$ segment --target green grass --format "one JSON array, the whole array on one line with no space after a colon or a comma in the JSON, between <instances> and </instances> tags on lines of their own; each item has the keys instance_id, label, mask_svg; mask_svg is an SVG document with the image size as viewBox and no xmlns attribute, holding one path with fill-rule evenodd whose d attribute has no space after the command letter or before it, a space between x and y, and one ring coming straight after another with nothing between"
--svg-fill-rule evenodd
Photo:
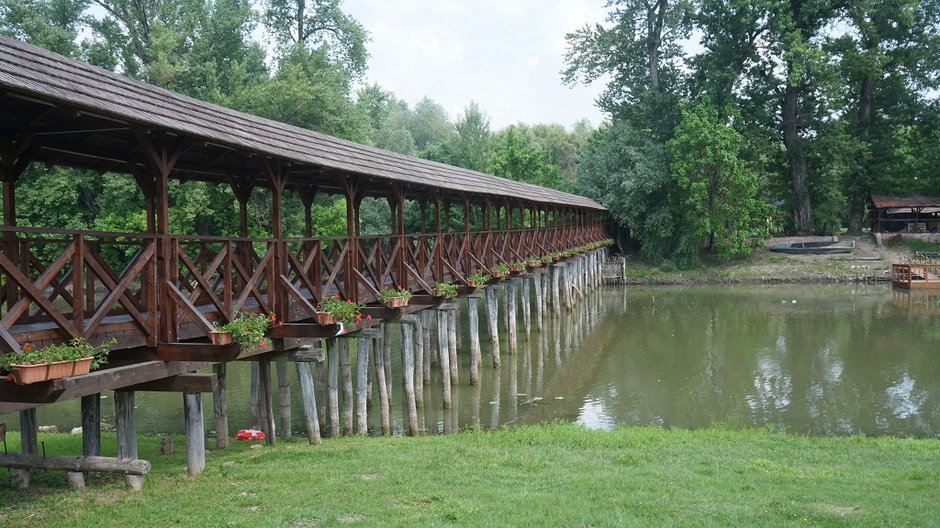
<instances>
[{"instance_id":1,"label":"green grass","mask_svg":"<svg viewBox=\"0 0 940 528\"><path fill-rule=\"evenodd\" d=\"M624 428L608 432L587 430L574 425L556 424L421 438L350 438L326 441L317 447L296 440L254 450L243 444L209 454L206 472L192 480L186 477L184 456L159 457L154 438L141 438L141 456L155 463L142 492L127 491L119 477L95 478L83 492L68 489L61 471L35 475L39 485L24 493L0 486L0 526L188 527L483 526L523 527L724 526L927 527L940 525L940 441L887 438L808 438L765 430ZM65 435L44 435L48 453L78 450L78 439Z\"/></svg>"},{"instance_id":2,"label":"green grass","mask_svg":"<svg viewBox=\"0 0 940 528\"><path fill-rule=\"evenodd\" d=\"M936 252L940 251L940 244L916 238L908 238L903 238L903 243L910 251L917 252Z\"/></svg>"}]
</instances>

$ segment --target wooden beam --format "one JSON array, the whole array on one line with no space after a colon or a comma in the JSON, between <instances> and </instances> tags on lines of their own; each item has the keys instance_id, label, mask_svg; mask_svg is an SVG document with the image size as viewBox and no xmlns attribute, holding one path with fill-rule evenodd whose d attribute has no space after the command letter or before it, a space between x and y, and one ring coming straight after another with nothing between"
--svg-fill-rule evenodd
<instances>
[{"instance_id":1,"label":"wooden beam","mask_svg":"<svg viewBox=\"0 0 940 528\"><path fill-rule=\"evenodd\" d=\"M218 380L215 374L209 374L187 373L135 385L127 387L121 390L157 392L176 392L195 393L212 392L218 387Z\"/></svg>"},{"instance_id":2,"label":"wooden beam","mask_svg":"<svg viewBox=\"0 0 940 528\"><path fill-rule=\"evenodd\" d=\"M134 475L145 475L151 471L150 461L138 459L125 459L106 457L86 456L26 455L22 454L12 455L0 455L0 467L7 467L19 469L41 469L64 470L76 472L92 472L96 471L120 473Z\"/></svg>"},{"instance_id":3,"label":"wooden beam","mask_svg":"<svg viewBox=\"0 0 940 528\"><path fill-rule=\"evenodd\" d=\"M233 343L225 345L216 345L209 343L159 343L154 351L154 359L161 361L185 361L220 362L231 361L238 357L242 347L237 343Z\"/></svg>"}]
</instances>

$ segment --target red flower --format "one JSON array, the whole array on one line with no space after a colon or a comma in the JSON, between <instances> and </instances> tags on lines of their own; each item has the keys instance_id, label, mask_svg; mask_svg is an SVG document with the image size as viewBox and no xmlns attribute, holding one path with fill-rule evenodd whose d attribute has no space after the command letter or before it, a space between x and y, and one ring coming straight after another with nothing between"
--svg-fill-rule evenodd
<instances>
[{"instance_id":1,"label":"red flower","mask_svg":"<svg viewBox=\"0 0 940 528\"><path fill-rule=\"evenodd\" d=\"M260 346L266 346L266 342L267 341L263 340L260 342Z\"/></svg>"},{"instance_id":2,"label":"red flower","mask_svg":"<svg viewBox=\"0 0 940 528\"><path fill-rule=\"evenodd\" d=\"M372 316L370 315L368 315L366 316L368 320L372 320Z\"/></svg>"},{"instance_id":3,"label":"red flower","mask_svg":"<svg viewBox=\"0 0 940 528\"><path fill-rule=\"evenodd\" d=\"M270 320L273 322L276 322L277 320L277 318L275 314L271 314Z\"/></svg>"},{"instance_id":4,"label":"red flower","mask_svg":"<svg viewBox=\"0 0 940 528\"><path fill-rule=\"evenodd\" d=\"M278 323L279 324L277 325L282 327L284 324L284 322L283 321L279 321Z\"/></svg>"},{"instance_id":5,"label":"red flower","mask_svg":"<svg viewBox=\"0 0 940 528\"><path fill-rule=\"evenodd\" d=\"M13 379L12 375L7 375L5 378L7 382L12 382L13 380Z\"/></svg>"}]
</instances>

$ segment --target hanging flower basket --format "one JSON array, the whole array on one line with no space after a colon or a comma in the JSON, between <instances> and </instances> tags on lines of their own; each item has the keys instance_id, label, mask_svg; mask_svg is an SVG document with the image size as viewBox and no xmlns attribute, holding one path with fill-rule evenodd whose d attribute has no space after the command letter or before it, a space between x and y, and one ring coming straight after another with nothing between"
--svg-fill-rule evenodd
<instances>
[{"instance_id":1,"label":"hanging flower basket","mask_svg":"<svg viewBox=\"0 0 940 528\"><path fill-rule=\"evenodd\" d=\"M316 320L318 324L323 325L331 325L336 324L336 320L332 313L326 312L321 312L317 311L316 314Z\"/></svg>"},{"instance_id":2,"label":"hanging flower basket","mask_svg":"<svg viewBox=\"0 0 940 528\"><path fill-rule=\"evenodd\" d=\"M225 345L233 343L233 337L230 331L212 331L208 334L213 345Z\"/></svg>"}]
</instances>

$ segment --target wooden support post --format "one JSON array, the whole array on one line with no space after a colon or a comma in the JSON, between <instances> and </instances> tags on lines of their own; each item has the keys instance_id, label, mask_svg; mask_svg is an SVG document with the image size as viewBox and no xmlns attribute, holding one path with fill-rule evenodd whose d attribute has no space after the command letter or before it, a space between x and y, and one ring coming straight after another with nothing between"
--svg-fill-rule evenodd
<instances>
[{"instance_id":1,"label":"wooden support post","mask_svg":"<svg viewBox=\"0 0 940 528\"><path fill-rule=\"evenodd\" d=\"M473 295L468 298L468 319L470 346L470 381L471 385L475 385L479 383L481 356L481 349L479 335L479 323L478 302L479 296Z\"/></svg>"},{"instance_id":2,"label":"wooden support post","mask_svg":"<svg viewBox=\"0 0 940 528\"><path fill-rule=\"evenodd\" d=\"M561 306L560 287L559 283L563 268L563 264L556 264L552 266L551 280L552 282L552 296L553 312L556 319L560 317L561 313Z\"/></svg>"},{"instance_id":3,"label":"wooden support post","mask_svg":"<svg viewBox=\"0 0 940 528\"><path fill-rule=\"evenodd\" d=\"M487 325L490 341L490 347L492 364L495 368L500 366L500 349L498 329L498 312L497 293L494 288L486 288L485 295L487 318Z\"/></svg>"},{"instance_id":4,"label":"wooden support post","mask_svg":"<svg viewBox=\"0 0 940 528\"><path fill-rule=\"evenodd\" d=\"M340 372L342 383L343 413L342 435L348 436L353 434L353 389L351 369L349 353L348 339L339 339Z\"/></svg>"},{"instance_id":5,"label":"wooden support post","mask_svg":"<svg viewBox=\"0 0 940 528\"><path fill-rule=\"evenodd\" d=\"M309 362L295 362L301 393L304 415L305 430L310 444L321 444L321 439L320 424L314 387L314 381L311 367Z\"/></svg>"},{"instance_id":6,"label":"wooden support post","mask_svg":"<svg viewBox=\"0 0 940 528\"><path fill-rule=\"evenodd\" d=\"M401 351L404 401L403 407L406 414L407 432L408 436L417 436L419 431L416 400L416 388L415 381L416 369L415 362L414 331L418 328L410 324L401 324ZM417 390L421 390L420 385Z\"/></svg>"},{"instance_id":7,"label":"wooden support post","mask_svg":"<svg viewBox=\"0 0 940 528\"><path fill-rule=\"evenodd\" d=\"M334 338L328 340L328 376L329 410L330 437L338 437L340 434L339 392L339 354L340 340Z\"/></svg>"},{"instance_id":8,"label":"wooden support post","mask_svg":"<svg viewBox=\"0 0 940 528\"><path fill-rule=\"evenodd\" d=\"M376 384L378 388L380 409L380 422L383 436L391 436L390 413L389 405L390 397L388 391L389 384L386 377L387 367L384 350L385 338L385 334L391 332L385 332L386 328L390 328L386 322L383 329L382 347L374 346L373 353L375 360ZM373 340L374 345L379 345L378 340ZM390 341L390 334L387 339Z\"/></svg>"},{"instance_id":9,"label":"wooden support post","mask_svg":"<svg viewBox=\"0 0 940 528\"><path fill-rule=\"evenodd\" d=\"M327 376L327 369L326 356L321 361L313 364L316 385L315 392L321 396L316 400L317 406L317 413L319 420L319 427L321 431L325 430L328 424L327 419L328 414L327 407L327 386L326 382ZM327 350L327 340L318 340L319 348L325 351Z\"/></svg>"},{"instance_id":10,"label":"wooden support post","mask_svg":"<svg viewBox=\"0 0 940 528\"><path fill-rule=\"evenodd\" d=\"M517 288L519 279L515 278L508 282L505 294L506 298L507 326L507 331L508 351L510 355L517 353L517 320L518 316L517 311Z\"/></svg>"},{"instance_id":11,"label":"wooden support post","mask_svg":"<svg viewBox=\"0 0 940 528\"><path fill-rule=\"evenodd\" d=\"M420 311L415 318L416 322L414 330L414 376L413 381L415 402L417 407L420 408L424 406L424 329L424 324L425 320L424 311Z\"/></svg>"},{"instance_id":12,"label":"wooden support post","mask_svg":"<svg viewBox=\"0 0 940 528\"><path fill-rule=\"evenodd\" d=\"M251 428L260 429L265 419L262 415L263 409L261 402L260 382L259 365L257 361L252 361L249 368L250 386L249 400L250 412L250 422Z\"/></svg>"},{"instance_id":13,"label":"wooden support post","mask_svg":"<svg viewBox=\"0 0 940 528\"><path fill-rule=\"evenodd\" d=\"M262 429L266 435L265 441L269 445L274 445L276 442L276 424L273 412L273 397L271 383L271 371L270 367L271 363L270 359L265 356L258 360L259 367L260 389L261 393L262 407L264 411L265 419Z\"/></svg>"},{"instance_id":14,"label":"wooden support post","mask_svg":"<svg viewBox=\"0 0 940 528\"><path fill-rule=\"evenodd\" d=\"M434 315L433 310L428 309L421 312L424 319L423 324L423 328L422 339L424 342L423 348L422 379L424 385L429 385L431 381L431 364L432 352L434 348L431 337L432 333L432 327L434 324Z\"/></svg>"},{"instance_id":15,"label":"wooden support post","mask_svg":"<svg viewBox=\"0 0 940 528\"><path fill-rule=\"evenodd\" d=\"M121 459L138 459L136 432L136 424L134 404L134 391L114 391L115 417L117 436L117 457ZM134 491L139 491L143 485L143 476L126 474L124 479Z\"/></svg>"},{"instance_id":16,"label":"wooden support post","mask_svg":"<svg viewBox=\"0 0 940 528\"><path fill-rule=\"evenodd\" d=\"M288 438L291 436L292 421L291 408L291 392L288 374L287 359L282 356L277 358L275 362L277 375L279 394L280 438ZM278 348L283 348L283 344Z\"/></svg>"},{"instance_id":17,"label":"wooden support post","mask_svg":"<svg viewBox=\"0 0 940 528\"><path fill-rule=\"evenodd\" d=\"M21 453L25 454L34 455L38 454L38 429L36 419L36 408L31 408L19 412L20 423ZM12 470L13 476L12 480L14 488L19 489L24 489L28 488L31 474L31 470L23 468L15 468Z\"/></svg>"},{"instance_id":18,"label":"wooden support post","mask_svg":"<svg viewBox=\"0 0 940 528\"><path fill-rule=\"evenodd\" d=\"M220 363L213 366L213 371L218 381L216 389L213 392L213 408L216 432L216 449L226 449L229 444L229 428L227 412L227 394L226 390L227 372L227 365L224 363Z\"/></svg>"},{"instance_id":19,"label":"wooden support post","mask_svg":"<svg viewBox=\"0 0 940 528\"><path fill-rule=\"evenodd\" d=\"M187 471L190 476L195 476L201 473L205 468L205 438L204 421L202 409L202 397L200 393L184 393L184 413L187 453Z\"/></svg>"},{"instance_id":20,"label":"wooden support post","mask_svg":"<svg viewBox=\"0 0 940 528\"><path fill-rule=\"evenodd\" d=\"M369 355L372 339L361 337L357 339L357 351L358 355L357 359L356 378L356 434L365 436L368 431L367 407L369 376Z\"/></svg>"},{"instance_id":21,"label":"wooden support post","mask_svg":"<svg viewBox=\"0 0 940 528\"><path fill-rule=\"evenodd\" d=\"M391 401L393 397L393 387L391 367L392 347L392 341L393 337L392 332L392 326L386 322L382 324L382 330L383 334L382 339L382 348L383 360L385 371L384 371L386 383L386 392L388 401Z\"/></svg>"},{"instance_id":22,"label":"wooden support post","mask_svg":"<svg viewBox=\"0 0 940 528\"><path fill-rule=\"evenodd\" d=\"M544 314L544 302L542 285L543 283L544 272L540 270L532 276L532 281L534 286L536 301L536 311L535 316L536 328L538 332L543 332Z\"/></svg>"},{"instance_id":23,"label":"wooden support post","mask_svg":"<svg viewBox=\"0 0 940 528\"><path fill-rule=\"evenodd\" d=\"M458 351L464 347L463 339L461 311L461 307L462 303L460 298L454 300L455 310L455 315L452 319L452 331L456 337L456 347Z\"/></svg>"},{"instance_id":24,"label":"wooden support post","mask_svg":"<svg viewBox=\"0 0 940 528\"><path fill-rule=\"evenodd\" d=\"M447 311L442 309L437 309L439 361L442 375L443 397L443 408L448 409L452 408L451 372L449 363L450 359L448 348L448 334L447 330L449 317Z\"/></svg>"},{"instance_id":25,"label":"wooden support post","mask_svg":"<svg viewBox=\"0 0 940 528\"><path fill-rule=\"evenodd\" d=\"M88 396L81 397L81 414L82 434L83 456L99 456L101 453L101 439L100 430L101 416L100 393L96 393Z\"/></svg>"},{"instance_id":26,"label":"wooden support post","mask_svg":"<svg viewBox=\"0 0 940 528\"><path fill-rule=\"evenodd\" d=\"M459 385L459 365L456 324L458 311L455 307L446 311L448 322L447 328L448 346L450 373L450 381L452 385Z\"/></svg>"},{"instance_id":27,"label":"wooden support post","mask_svg":"<svg viewBox=\"0 0 940 528\"><path fill-rule=\"evenodd\" d=\"M525 340L528 341L531 333L531 305L530 301L531 297L530 280L528 276L521 277L521 302Z\"/></svg>"}]
</instances>

